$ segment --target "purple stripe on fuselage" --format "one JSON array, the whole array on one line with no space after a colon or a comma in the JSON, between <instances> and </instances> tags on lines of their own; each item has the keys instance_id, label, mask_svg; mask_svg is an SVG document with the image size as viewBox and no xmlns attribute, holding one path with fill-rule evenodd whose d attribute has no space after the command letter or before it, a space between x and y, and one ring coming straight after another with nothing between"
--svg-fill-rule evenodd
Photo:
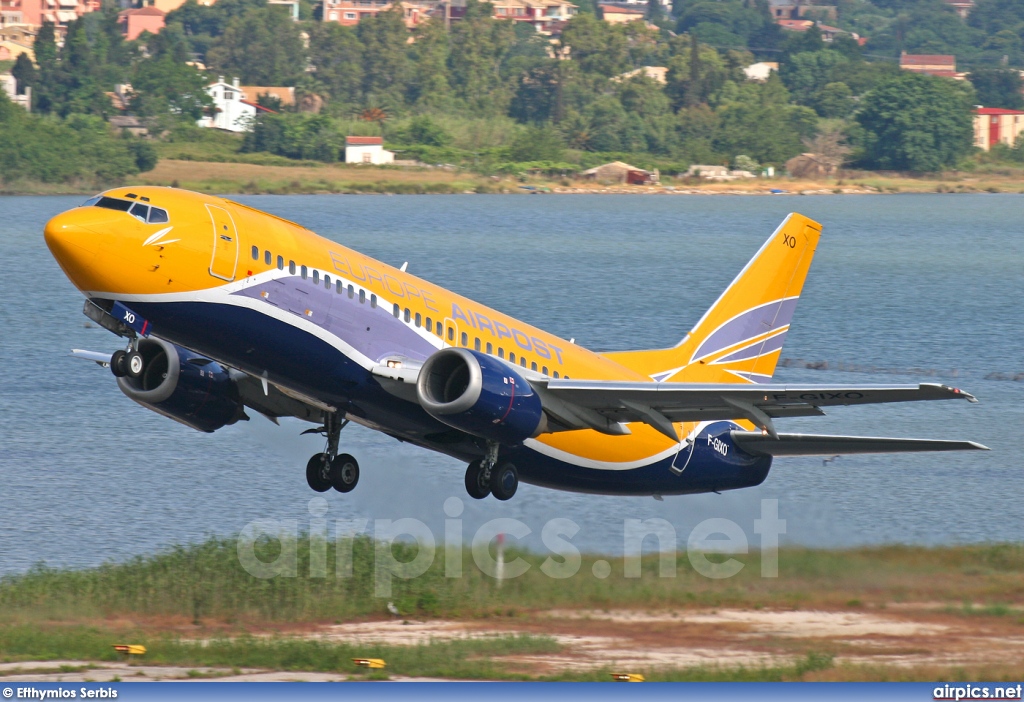
<instances>
[{"instance_id":1,"label":"purple stripe on fuselage","mask_svg":"<svg viewBox=\"0 0 1024 702\"><path fill-rule=\"evenodd\" d=\"M693 355L691 362L719 352L744 341L790 324L799 298L792 298L769 302L744 312L727 322L714 332L704 341Z\"/></svg>"},{"instance_id":2,"label":"purple stripe on fuselage","mask_svg":"<svg viewBox=\"0 0 1024 702\"><path fill-rule=\"evenodd\" d=\"M714 364L727 363L754 358L779 350L783 347L787 333L785 331L775 336L747 347L714 361Z\"/></svg>"},{"instance_id":3,"label":"purple stripe on fuselage","mask_svg":"<svg viewBox=\"0 0 1024 702\"><path fill-rule=\"evenodd\" d=\"M313 284L311 279L304 280L299 276L291 276L256 284L233 293L287 311L315 324L343 340L357 351L375 361L391 355L402 355L413 359L424 360L438 348L420 335L412 326L393 316L390 304L380 300L376 309L371 306L369 293L361 304L357 293L350 299L346 291L338 293L335 289Z\"/></svg>"}]
</instances>

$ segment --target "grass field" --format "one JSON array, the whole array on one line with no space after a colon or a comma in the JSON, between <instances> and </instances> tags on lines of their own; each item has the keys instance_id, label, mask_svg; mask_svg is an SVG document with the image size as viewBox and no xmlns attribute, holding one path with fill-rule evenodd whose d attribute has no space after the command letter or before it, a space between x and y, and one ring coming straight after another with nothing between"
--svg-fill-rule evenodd
<instances>
[{"instance_id":1,"label":"grass field","mask_svg":"<svg viewBox=\"0 0 1024 702\"><path fill-rule=\"evenodd\" d=\"M248 154L211 152L202 144L161 144L162 157L155 169L133 178L131 182L176 187L212 194L316 194L320 193L413 194L514 193L552 192L557 193L704 194L770 194L772 188L793 194L942 193L1024 193L1024 168L981 166L976 171L911 176L846 170L841 177L823 180L798 180L785 177L717 182L665 177L662 186L636 186L610 185L565 178L552 179L541 176L487 177L458 168L396 167L371 167L292 160L265 153ZM0 186L0 194L91 194L100 187L90 183L48 184L17 181Z\"/></svg>"},{"instance_id":2,"label":"grass field","mask_svg":"<svg viewBox=\"0 0 1024 702\"><path fill-rule=\"evenodd\" d=\"M649 679L681 680L1012 679L1024 674L1024 546L886 547L834 551L783 549L777 578L761 578L757 555L737 556L745 565L736 577L713 581L695 572L684 553L676 555L676 577L658 577L659 557L644 558L640 578L625 578L622 562L612 560L612 575L602 580L591 575L596 556L585 556L578 574L558 581L539 572L544 555L508 553L532 564L527 574L498 584L475 567L470 554L464 554L464 577L446 578L442 557L421 577L395 581L391 598L374 597L374 543L364 538L353 542L352 577L309 578L309 541L299 540L298 577L254 578L241 568L233 539L215 540L87 570L36 570L0 580L0 662L113 661L112 643L127 641L148 646L147 665L205 666L356 674L352 656L388 659L388 674L468 679L606 679L616 660L642 668ZM416 547L398 544L392 548L399 562L412 559ZM275 544L263 543L261 558L271 561ZM397 619L386 612L389 600L401 612ZM329 544L327 563L335 563L334 545Z\"/></svg>"}]
</instances>

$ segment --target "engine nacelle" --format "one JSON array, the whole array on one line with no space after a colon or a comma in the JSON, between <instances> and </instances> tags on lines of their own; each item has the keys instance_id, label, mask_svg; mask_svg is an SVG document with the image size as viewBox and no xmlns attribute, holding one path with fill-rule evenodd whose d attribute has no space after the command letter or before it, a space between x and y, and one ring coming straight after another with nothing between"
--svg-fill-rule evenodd
<instances>
[{"instance_id":1,"label":"engine nacelle","mask_svg":"<svg viewBox=\"0 0 1024 702\"><path fill-rule=\"evenodd\" d=\"M448 425L471 434L507 445L514 445L543 432L545 421L541 400L532 386L509 365L482 353L462 348L450 348L436 352L422 365L417 382L417 396L421 405L431 416Z\"/></svg>"},{"instance_id":2,"label":"engine nacelle","mask_svg":"<svg viewBox=\"0 0 1024 702\"><path fill-rule=\"evenodd\" d=\"M214 361L160 339L141 338L137 348L145 361L143 374L140 378L118 377L118 386L125 395L145 407L200 431L211 432L244 418L244 407L239 399L237 389L226 370Z\"/></svg>"}]
</instances>

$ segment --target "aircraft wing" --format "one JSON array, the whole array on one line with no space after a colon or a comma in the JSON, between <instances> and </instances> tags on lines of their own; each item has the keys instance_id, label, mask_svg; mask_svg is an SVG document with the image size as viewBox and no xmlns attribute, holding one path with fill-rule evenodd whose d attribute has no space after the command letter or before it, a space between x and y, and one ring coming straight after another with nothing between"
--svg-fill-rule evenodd
<instances>
[{"instance_id":1,"label":"aircraft wing","mask_svg":"<svg viewBox=\"0 0 1024 702\"><path fill-rule=\"evenodd\" d=\"M577 428L585 426L609 433L626 433L622 424L632 422L645 422L675 440L679 440L672 422L695 422L746 418L774 438L778 436L772 420L776 418L823 415L823 407L834 406L932 400L959 399L978 402L973 396L958 389L938 384L857 386L851 385L800 385L778 384L738 385L569 380L548 380L540 393L546 410L562 423Z\"/></svg>"},{"instance_id":2,"label":"aircraft wing","mask_svg":"<svg viewBox=\"0 0 1024 702\"><path fill-rule=\"evenodd\" d=\"M776 456L826 456L850 454L889 453L935 451L989 450L986 446L970 441L933 440L901 438L869 437L835 435L781 434L776 438L758 432L732 431L730 435L734 443L747 453Z\"/></svg>"}]
</instances>

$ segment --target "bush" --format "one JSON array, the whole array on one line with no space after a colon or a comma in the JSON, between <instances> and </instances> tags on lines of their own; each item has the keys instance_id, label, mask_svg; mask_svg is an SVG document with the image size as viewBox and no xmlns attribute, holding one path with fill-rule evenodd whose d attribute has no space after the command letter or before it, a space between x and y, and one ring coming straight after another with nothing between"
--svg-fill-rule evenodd
<instances>
[{"instance_id":1,"label":"bush","mask_svg":"<svg viewBox=\"0 0 1024 702\"><path fill-rule=\"evenodd\" d=\"M121 139L112 135L106 123L99 116L73 115L65 120L28 114L0 93L0 180L7 183L19 180L33 180L48 183L65 183L85 181L101 185L115 184L142 170L149 170L156 165L156 153L150 144L133 139Z\"/></svg>"}]
</instances>

